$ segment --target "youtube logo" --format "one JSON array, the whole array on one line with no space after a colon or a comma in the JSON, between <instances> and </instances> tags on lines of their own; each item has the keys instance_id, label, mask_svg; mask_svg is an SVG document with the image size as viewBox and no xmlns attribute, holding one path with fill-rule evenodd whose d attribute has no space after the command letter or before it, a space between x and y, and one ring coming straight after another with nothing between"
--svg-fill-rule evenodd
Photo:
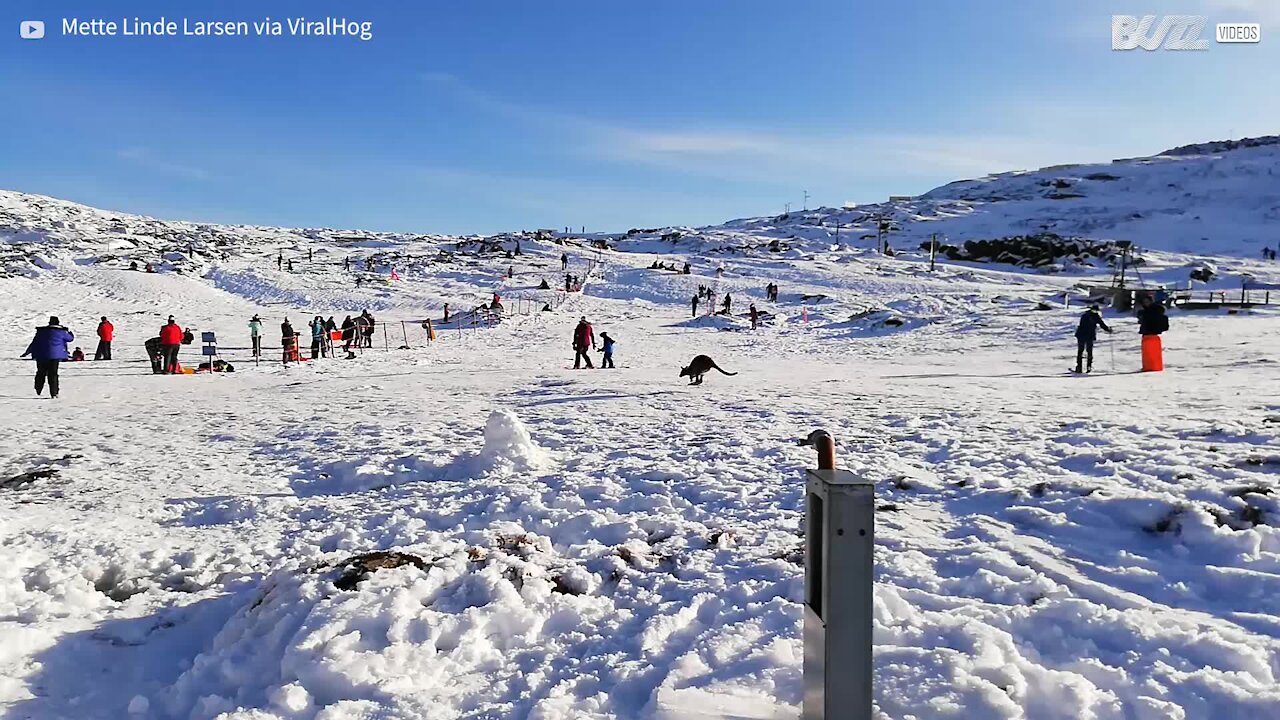
<instances>
[{"instance_id":1,"label":"youtube logo","mask_svg":"<svg viewBox=\"0 0 1280 720\"><path fill-rule=\"evenodd\" d=\"M33 20L28 20L20 22L20 36L24 39L42 39L45 35L45 25L43 21Z\"/></svg>"}]
</instances>

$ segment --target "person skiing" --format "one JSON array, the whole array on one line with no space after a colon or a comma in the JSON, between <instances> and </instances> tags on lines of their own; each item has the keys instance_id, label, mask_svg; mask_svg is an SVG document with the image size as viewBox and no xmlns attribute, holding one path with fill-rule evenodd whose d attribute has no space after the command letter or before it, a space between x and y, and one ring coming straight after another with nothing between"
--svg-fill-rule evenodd
<instances>
[{"instance_id":1,"label":"person skiing","mask_svg":"<svg viewBox=\"0 0 1280 720\"><path fill-rule=\"evenodd\" d=\"M48 384L51 398L57 398L60 390L58 372L60 362L67 360L68 356L67 344L74 340L74 334L61 325L57 316L50 316L47 326L37 327L33 338L26 350L22 353L22 357L31 356L36 363L34 386L37 395L41 394L46 383Z\"/></svg>"},{"instance_id":2,"label":"person skiing","mask_svg":"<svg viewBox=\"0 0 1280 720\"><path fill-rule=\"evenodd\" d=\"M1163 371L1162 345L1160 335L1169 329L1169 324L1167 315L1163 305L1154 301L1150 295L1143 295L1140 300L1141 308L1138 313L1140 335L1142 336L1142 371L1146 372Z\"/></svg>"},{"instance_id":3,"label":"person skiing","mask_svg":"<svg viewBox=\"0 0 1280 720\"><path fill-rule=\"evenodd\" d=\"M1081 316L1074 335L1077 340L1077 357L1074 372L1078 374L1084 372L1092 372L1093 352L1099 326L1109 334L1113 332L1102 318L1100 305L1093 304Z\"/></svg>"},{"instance_id":4,"label":"person skiing","mask_svg":"<svg viewBox=\"0 0 1280 720\"><path fill-rule=\"evenodd\" d=\"M686 261L683 266L682 274L687 275L691 275L691 267L690 263Z\"/></svg>"},{"instance_id":5,"label":"person skiing","mask_svg":"<svg viewBox=\"0 0 1280 720\"><path fill-rule=\"evenodd\" d=\"M344 270L348 272L350 271L350 256L344 257Z\"/></svg>"},{"instance_id":6,"label":"person skiing","mask_svg":"<svg viewBox=\"0 0 1280 720\"><path fill-rule=\"evenodd\" d=\"M754 303L752 303L749 308L750 318L753 331L758 329L758 319L759 321L758 311Z\"/></svg>"},{"instance_id":7,"label":"person skiing","mask_svg":"<svg viewBox=\"0 0 1280 720\"><path fill-rule=\"evenodd\" d=\"M575 353L575 362L574 369L580 369L582 360L586 362L586 366L589 370L594 367L590 358L587 354L587 349L595 349L595 341L592 327L584 315L574 331L573 346Z\"/></svg>"},{"instance_id":8,"label":"person skiing","mask_svg":"<svg viewBox=\"0 0 1280 720\"><path fill-rule=\"evenodd\" d=\"M567 270L568 260L567 253L562 253L561 259L562 265L562 271Z\"/></svg>"},{"instance_id":9,"label":"person skiing","mask_svg":"<svg viewBox=\"0 0 1280 720\"><path fill-rule=\"evenodd\" d=\"M293 272L294 269L292 259L289 259L286 263L286 268L288 272Z\"/></svg>"},{"instance_id":10,"label":"person skiing","mask_svg":"<svg viewBox=\"0 0 1280 720\"><path fill-rule=\"evenodd\" d=\"M283 257L282 252L277 255L277 270L281 270L283 266Z\"/></svg>"},{"instance_id":11,"label":"person skiing","mask_svg":"<svg viewBox=\"0 0 1280 720\"><path fill-rule=\"evenodd\" d=\"M309 248L308 251L308 262L312 262L314 257L314 252L313 248Z\"/></svg>"},{"instance_id":12,"label":"person skiing","mask_svg":"<svg viewBox=\"0 0 1280 720\"><path fill-rule=\"evenodd\" d=\"M311 331L311 358L313 361L324 354L324 346L323 342L325 330L324 329L324 318L318 315L308 324Z\"/></svg>"},{"instance_id":13,"label":"person skiing","mask_svg":"<svg viewBox=\"0 0 1280 720\"><path fill-rule=\"evenodd\" d=\"M147 356L151 363L152 374L162 374L164 371L162 354L160 348L160 337L154 337L144 341L144 346Z\"/></svg>"},{"instance_id":14,"label":"person skiing","mask_svg":"<svg viewBox=\"0 0 1280 720\"><path fill-rule=\"evenodd\" d=\"M251 337L252 352L252 356L256 358L261 357L261 336L262 322L256 313L248 323Z\"/></svg>"},{"instance_id":15,"label":"person skiing","mask_svg":"<svg viewBox=\"0 0 1280 720\"><path fill-rule=\"evenodd\" d=\"M564 285L566 293L571 291L571 282L572 278L570 274L565 274L565 281Z\"/></svg>"},{"instance_id":16,"label":"person skiing","mask_svg":"<svg viewBox=\"0 0 1280 720\"><path fill-rule=\"evenodd\" d=\"M722 306L722 310L723 314L727 315L731 315L731 308L732 302L730 294L726 293Z\"/></svg>"},{"instance_id":17,"label":"person skiing","mask_svg":"<svg viewBox=\"0 0 1280 720\"><path fill-rule=\"evenodd\" d=\"M298 362L297 334L286 316L281 325L282 351L282 363L286 365L292 360Z\"/></svg>"},{"instance_id":18,"label":"person skiing","mask_svg":"<svg viewBox=\"0 0 1280 720\"><path fill-rule=\"evenodd\" d=\"M443 323L449 323L450 319L450 305L446 302L443 307Z\"/></svg>"},{"instance_id":19,"label":"person skiing","mask_svg":"<svg viewBox=\"0 0 1280 720\"><path fill-rule=\"evenodd\" d=\"M603 369L614 369L615 367L613 360L613 348L615 344L615 340L609 336L607 332L602 332L600 336L601 340L601 347L603 351L600 368Z\"/></svg>"},{"instance_id":20,"label":"person skiing","mask_svg":"<svg viewBox=\"0 0 1280 720\"><path fill-rule=\"evenodd\" d=\"M698 306L701 298L700 294L693 296L691 303L692 307L692 317L696 318L698 314Z\"/></svg>"},{"instance_id":21,"label":"person skiing","mask_svg":"<svg viewBox=\"0 0 1280 720\"><path fill-rule=\"evenodd\" d=\"M182 328L176 323L174 316L170 315L159 333L161 354L164 374L176 374L179 370L178 356L184 333Z\"/></svg>"},{"instance_id":22,"label":"person skiing","mask_svg":"<svg viewBox=\"0 0 1280 720\"><path fill-rule=\"evenodd\" d=\"M333 333L338 330L338 326L332 315L325 322L324 328L325 332L325 344L329 356L332 357L334 354L333 339Z\"/></svg>"},{"instance_id":23,"label":"person skiing","mask_svg":"<svg viewBox=\"0 0 1280 720\"><path fill-rule=\"evenodd\" d=\"M106 316L102 316L99 324L97 328L97 334L99 341L94 357L94 361L101 360L111 360L111 344L113 340L114 328L113 324L109 322Z\"/></svg>"}]
</instances>

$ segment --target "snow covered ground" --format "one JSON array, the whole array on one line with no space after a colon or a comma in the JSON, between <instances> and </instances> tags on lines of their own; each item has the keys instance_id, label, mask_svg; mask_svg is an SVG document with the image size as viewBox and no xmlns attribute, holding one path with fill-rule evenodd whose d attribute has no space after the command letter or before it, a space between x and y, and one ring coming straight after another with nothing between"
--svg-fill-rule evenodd
<instances>
[{"instance_id":1,"label":"snow covered ground","mask_svg":"<svg viewBox=\"0 0 1280 720\"><path fill-rule=\"evenodd\" d=\"M1092 376L1069 375L1080 281L1106 281L1105 268L1043 274L1006 266L944 263L932 274L917 254L880 258L865 239L837 246L793 223L782 231L760 219L689 232L675 244L646 234L609 238L621 252L523 238L521 257L458 251L459 238L197 225L147 220L14 193L0 193L0 236L7 237L0 307L0 517L0 704L7 718L284 718L797 718L801 699L802 473L815 459L794 441L821 427L836 435L842 464L877 481L876 704L883 718L1201 720L1280 718L1280 394L1274 391L1280 352L1277 311L1172 313L1164 373L1138 374L1136 321L1110 311ZM325 359L282 368L270 346L261 366L248 359L247 318L261 313L271 347L279 320L349 315L369 307L393 335L352 360ZM32 327L57 313L91 356L96 318L107 314L118 327L114 362L65 364L59 400L35 398L24 350ZM235 374L152 376L141 346L169 313L196 331L216 331ZM1179 277L1203 255L1215 259L1229 288L1237 271L1274 283L1280 274L1248 246L1199 249L1148 243L1146 273ZM534 309L482 329L447 329L428 347L417 320L479 305L495 291ZM617 340L617 371L572 371L571 330L582 314ZM410 553L422 563L371 572L349 590L348 558L376 550ZM689 299L702 283L733 294L735 317L690 317ZM574 273L599 260L587 289L540 313L563 281L558 255L567 250ZM689 387L677 372L700 352L739 374ZM694 263L693 276L648 269L655 252ZM359 288L342 264L345 257L377 259ZM1201 162L1254 163L1267 147L1237 150ZM773 316L756 332L743 315L750 302ZM760 249L715 253L709 248L729 237ZM157 264L156 274L127 270L130 259ZM781 284L780 302L764 302L766 282ZM275 269L277 252L296 262L294 273ZM782 235L792 249L770 253L766 244ZM1024 216L1000 232L1026 232ZM402 281L380 281L394 265Z\"/></svg>"}]
</instances>

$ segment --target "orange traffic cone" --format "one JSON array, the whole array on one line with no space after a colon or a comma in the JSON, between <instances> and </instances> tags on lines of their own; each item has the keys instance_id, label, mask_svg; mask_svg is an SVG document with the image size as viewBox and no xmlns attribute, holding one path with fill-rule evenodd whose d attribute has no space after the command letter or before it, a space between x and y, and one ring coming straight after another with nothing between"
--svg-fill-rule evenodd
<instances>
[{"instance_id":1,"label":"orange traffic cone","mask_svg":"<svg viewBox=\"0 0 1280 720\"><path fill-rule=\"evenodd\" d=\"M1144 335L1141 342L1142 364L1142 371L1146 372L1163 371L1162 345L1161 340L1159 335Z\"/></svg>"}]
</instances>

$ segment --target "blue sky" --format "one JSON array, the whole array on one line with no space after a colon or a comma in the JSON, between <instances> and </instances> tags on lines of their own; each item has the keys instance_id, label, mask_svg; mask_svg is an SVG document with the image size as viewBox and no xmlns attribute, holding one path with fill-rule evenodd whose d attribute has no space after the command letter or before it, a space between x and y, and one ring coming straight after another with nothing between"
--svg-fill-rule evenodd
<instances>
[{"instance_id":1,"label":"blue sky","mask_svg":"<svg viewBox=\"0 0 1280 720\"><path fill-rule=\"evenodd\" d=\"M0 38L0 86L7 101L0 115L0 187L52 195L100 207L176 219L462 233L572 225L603 231L671 224L704 224L801 207L807 189L810 206L873 201L988 172L1143 154L1198 140L1280 132L1276 40L1280 4L1259 0L1190 0L1151 7L1127 0L913 2L712 0L387 2L261 1L128 2L19 0L5 4ZM61 38L62 17L158 18L203 20L341 16L373 22L374 38ZM1209 14L1211 22L1262 21L1264 41L1257 45L1213 45L1208 52L1111 52L1111 14ZM47 21L45 40L20 40L16 27L22 18Z\"/></svg>"}]
</instances>

